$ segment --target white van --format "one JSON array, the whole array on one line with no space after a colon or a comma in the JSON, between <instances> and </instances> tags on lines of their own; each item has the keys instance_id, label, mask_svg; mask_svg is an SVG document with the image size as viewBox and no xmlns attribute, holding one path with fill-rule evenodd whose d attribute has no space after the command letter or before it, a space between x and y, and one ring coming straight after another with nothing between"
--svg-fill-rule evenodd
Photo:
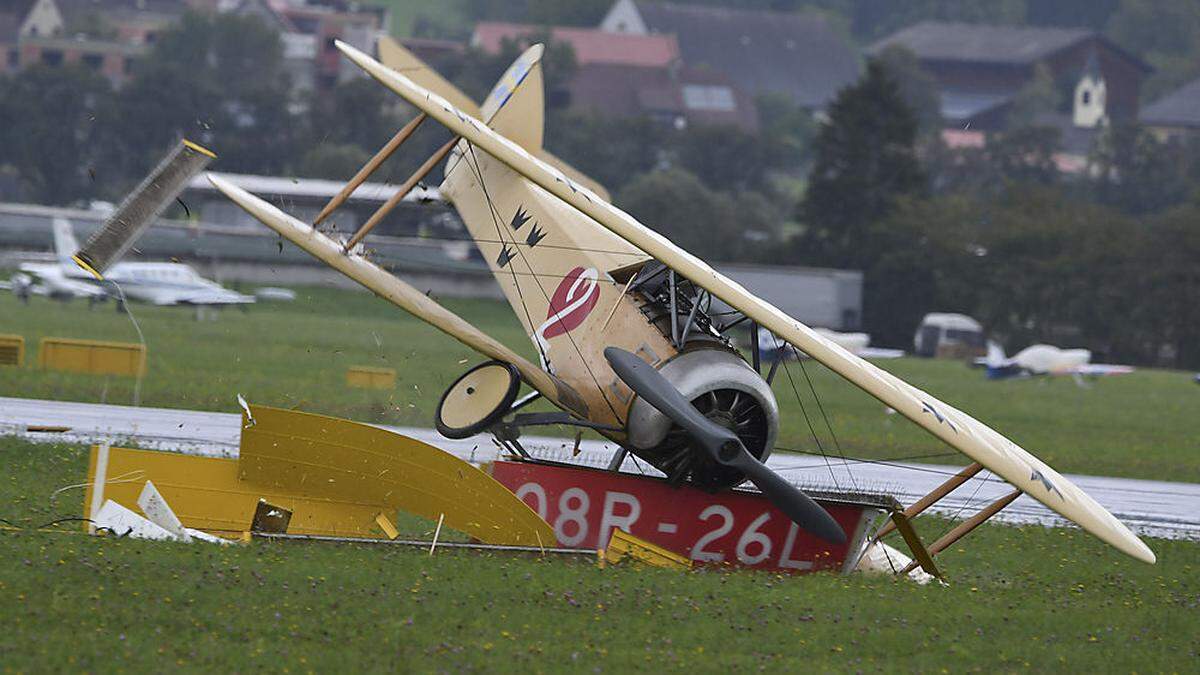
<instances>
[{"instance_id":1,"label":"white van","mask_svg":"<svg viewBox=\"0 0 1200 675\"><path fill-rule=\"evenodd\" d=\"M917 356L947 358L971 358L984 355L986 348L984 332L980 323L968 315L953 313L929 313L922 319L914 337L914 349Z\"/></svg>"}]
</instances>

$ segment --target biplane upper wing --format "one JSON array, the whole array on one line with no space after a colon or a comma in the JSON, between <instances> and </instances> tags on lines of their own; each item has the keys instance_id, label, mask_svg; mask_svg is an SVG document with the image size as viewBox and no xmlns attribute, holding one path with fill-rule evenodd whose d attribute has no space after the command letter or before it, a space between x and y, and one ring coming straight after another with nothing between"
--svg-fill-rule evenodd
<instances>
[{"instance_id":1,"label":"biplane upper wing","mask_svg":"<svg viewBox=\"0 0 1200 675\"><path fill-rule=\"evenodd\" d=\"M388 36L384 36L379 39L377 46L381 62L391 69L404 74L421 87L440 95L457 108L478 119L490 122L490 116L485 116L478 105L466 94L394 39ZM530 120L530 126L536 126L538 133L536 146L521 143L524 147L550 165L559 169L576 183L584 185L606 201L611 201L611 196L601 184L558 157L541 147L541 135L543 108L536 110L536 120ZM520 143L522 139L512 138Z\"/></svg>"},{"instance_id":2,"label":"biplane upper wing","mask_svg":"<svg viewBox=\"0 0 1200 675\"><path fill-rule=\"evenodd\" d=\"M842 349L793 318L753 294L588 190L445 100L340 41L336 44L343 53L383 84L474 145L665 264L873 396L1047 506L1109 544L1139 560L1154 563L1155 554L1123 524L1088 495L1021 447L972 417Z\"/></svg>"}]
</instances>

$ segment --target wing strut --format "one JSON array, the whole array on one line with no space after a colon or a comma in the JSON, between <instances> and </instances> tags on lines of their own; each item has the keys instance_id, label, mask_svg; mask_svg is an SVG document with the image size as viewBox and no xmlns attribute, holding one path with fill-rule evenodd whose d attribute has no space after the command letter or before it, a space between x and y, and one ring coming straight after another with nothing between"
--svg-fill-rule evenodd
<instances>
[{"instance_id":1,"label":"wing strut","mask_svg":"<svg viewBox=\"0 0 1200 675\"><path fill-rule=\"evenodd\" d=\"M461 137L455 135L424 162L409 178L392 197L388 199L346 243L344 247L344 251L349 251L363 239L386 215L398 205L401 201L451 150Z\"/></svg>"},{"instance_id":2,"label":"wing strut","mask_svg":"<svg viewBox=\"0 0 1200 675\"><path fill-rule=\"evenodd\" d=\"M962 470L916 502L902 513L906 519L912 519L943 498L958 487L977 474L984 468L980 463L973 463ZM875 535L874 540L878 541L895 530L898 525L892 520Z\"/></svg>"},{"instance_id":3,"label":"wing strut","mask_svg":"<svg viewBox=\"0 0 1200 675\"><path fill-rule=\"evenodd\" d=\"M993 502L970 518L964 521L929 547L928 551L930 556L935 556L962 538L1002 510L1022 494L1021 489L1015 489L1007 495ZM907 574L920 565L920 560L914 560L900 572L901 577Z\"/></svg>"},{"instance_id":4,"label":"wing strut","mask_svg":"<svg viewBox=\"0 0 1200 675\"><path fill-rule=\"evenodd\" d=\"M318 225L349 198L352 193L376 171L383 162L390 158L428 116L423 112L408 123L363 166L339 193L332 198L313 221L313 227Z\"/></svg>"}]
</instances>

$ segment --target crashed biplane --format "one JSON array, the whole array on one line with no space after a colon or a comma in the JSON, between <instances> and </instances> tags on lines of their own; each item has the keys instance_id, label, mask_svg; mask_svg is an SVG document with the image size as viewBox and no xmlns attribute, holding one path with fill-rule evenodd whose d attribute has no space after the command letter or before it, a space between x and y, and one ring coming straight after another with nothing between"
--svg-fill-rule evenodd
<instances>
[{"instance_id":1,"label":"crashed biplane","mask_svg":"<svg viewBox=\"0 0 1200 675\"><path fill-rule=\"evenodd\" d=\"M540 44L524 52L479 106L395 44L380 47L394 69L339 41L338 48L352 61L420 111L350 182L309 225L215 175L209 180L232 200L288 240L377 294L492 359L464 373L442 396L435 420L439 432L454 439L488 431L517 456L525 455L519 440L521 428L542 424L570 425L601 434L621 447L609 468L615 472L629 453L661 470L670 486L689 484L717 494L749 480L816 546L845 544L847 533L821 504L766 466L781 421L771 383L775 370L762 374L756 342L749 360L732 347L728 332L739 323L774 334L972 459L975 463L905 512L913 516L986 467L1014 486L1014 492L988 506L952 534L959 537L1024 493L1139 561L1155 562L1151 550L1110 513L1052 468L978 420L861 359L746 290L613 205L575 171L542 150L543 104ZM349 238L324 233L315 227L430 117L454 134L400 189L394 203L446 158L441 193L456 207L536 349L538 364L525 358L370 261L361 241L393 204L389 202ZM710 299L717 298L741 314L733 319L709 314ZM559 412L520 412L538 397L552 403ZM720 510L704 509L700 519L725 517ZM535 391L519 398L522 382Z\"/></svg>"}]
</instances>

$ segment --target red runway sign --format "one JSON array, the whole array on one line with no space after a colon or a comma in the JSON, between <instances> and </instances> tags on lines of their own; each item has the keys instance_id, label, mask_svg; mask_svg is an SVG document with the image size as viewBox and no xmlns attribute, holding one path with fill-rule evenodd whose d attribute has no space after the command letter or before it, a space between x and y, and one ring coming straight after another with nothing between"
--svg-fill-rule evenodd
<instances>
[{"instance_id":1,"label":"red runway sign","mask_svg":"<svg viewBox=\"0 0 1200 675\"><path fill-rule=\"evenodd\" d=\"M614 527L702 563L723 563L757 568L791 571L807 571L842 567L850 550L858 551L869 519L878 511L873 507L843 502L820 501L847 533L848 544L832 545L807 534L759 494L728 490L713 494L688 486L673 488L660 479L588 469L521 462L496 461L491 474L553 526L560 547L599 549L606 545Z\"/></svg>"}]
</instances>

